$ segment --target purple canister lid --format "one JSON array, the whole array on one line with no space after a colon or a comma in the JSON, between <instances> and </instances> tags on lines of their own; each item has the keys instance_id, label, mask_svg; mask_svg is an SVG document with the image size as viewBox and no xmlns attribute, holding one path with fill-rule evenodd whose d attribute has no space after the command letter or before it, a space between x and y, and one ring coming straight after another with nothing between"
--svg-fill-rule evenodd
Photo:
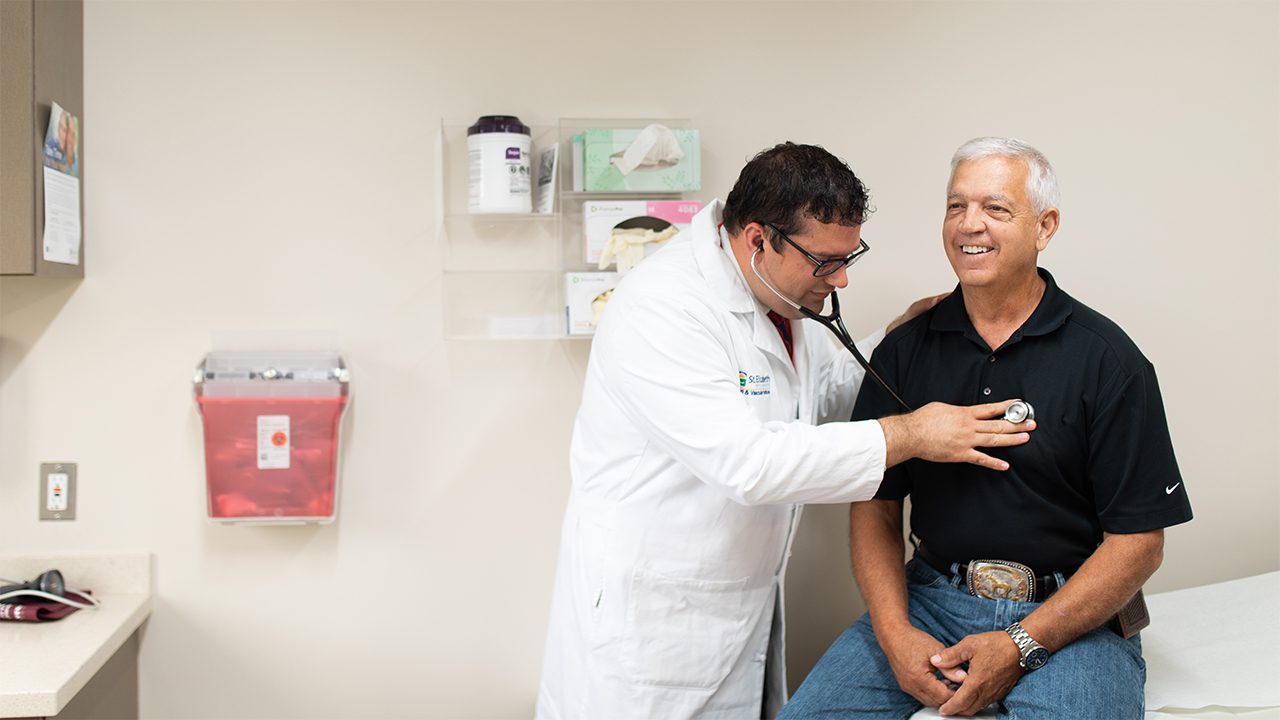
<instances>
[{"instance_id":1,"label":"purple canister lid","mask_svg":"<svg viewBox=\"0 0 1280 720\"><path fill-rule=\"evenodd\" d=\"M467 136L478 134L491 133L512 133L530 135L530 128L522 123L516 116L500 115L481 116L475 123L467 129Z\"/></svg>"}]
</instances>

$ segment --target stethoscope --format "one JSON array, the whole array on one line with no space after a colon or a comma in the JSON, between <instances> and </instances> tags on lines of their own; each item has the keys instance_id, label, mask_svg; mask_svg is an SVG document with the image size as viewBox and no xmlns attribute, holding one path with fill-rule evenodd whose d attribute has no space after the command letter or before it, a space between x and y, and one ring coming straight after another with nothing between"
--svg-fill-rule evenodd
<instances>
[{"instance_id":1,"label":"stethoscope","mask_svg":"<svg viewBox=\"0 0 1280 720\"><path fill-rule=\"evenodd\" d=\"M756 277L781 300L810 319L818 322L830 330L861 366L897 403L906 413L915 410L902 399L892 386L879 375L860 352L844 325L841 314L838 294L834 290L830 295L832 309L828 315L822 315L796 302L782 293L760 272L754 259L763 251L763 244L753 252L749 263ZM1034 410L1030 404L1019 399L1006 408L1003 419L1016 424L1035 418Z\"/></svg>"},{"instance_id":2,"label":"stethoscope","mask_svg":"<svg viewBox=\"0 0 1280 720\"><path fill-rule=\"evenodd\" d=\"M749 263L756 277L781 300L810 319L818 322L831 331L865 371L870 376L892 397L905 412L912 412L914 408L905 402L889 383L877 374L860 352L844 324L841 315L838 294L833 291L830 295L832 309L830 313L824 316L805 307L783 294L761 273L756 263L756 257L763 251L763 243L753 252Z\"/></svg>"},{"instance_id":3,"label":"stethoscope","mask_svg":"<svg viewBox=\"0 0 1280 720\"><path fill-rule=\"evenodd\" d=\"M84 591L67 588L61 573L57 569L47 571L31 581L6 585L0 588L0 603L18 602L23 598L38 598L42 600L56 602L80 609L97 608L101 602ZM81 598L84 602L77 601L65 596L69 592ZM0 583L14 583L14 581L0 578Z\"/></svg>"}]
</instances>

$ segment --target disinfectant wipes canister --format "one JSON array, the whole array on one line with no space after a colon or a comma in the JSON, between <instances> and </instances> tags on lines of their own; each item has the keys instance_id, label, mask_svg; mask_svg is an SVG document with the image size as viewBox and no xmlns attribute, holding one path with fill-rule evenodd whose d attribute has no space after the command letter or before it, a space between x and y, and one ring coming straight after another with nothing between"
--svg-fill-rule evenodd
<instances>
[{"instance_id":1,"label":"disinfectant wipes canister","mask_svg":"<svg viewBox=\"0 0 1280 720\"><path fill-rule=\"evenodd\" d=\"M494 213L528 213L532 212L531 193L531 142L530 129L514 116L493 115L480 117L467 131L467 143L469 158L469 212L477 214Z\"/></svg>"}]
</instances>

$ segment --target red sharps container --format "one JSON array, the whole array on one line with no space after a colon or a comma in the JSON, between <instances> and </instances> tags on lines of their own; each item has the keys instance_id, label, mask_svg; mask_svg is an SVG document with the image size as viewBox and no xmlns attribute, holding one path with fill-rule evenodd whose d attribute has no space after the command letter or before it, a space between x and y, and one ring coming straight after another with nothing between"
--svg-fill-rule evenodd
<instances>
[{"instance_id":1,"label":"red sharps container","mask_svg":"<svg viewBox=\"0 0 1280 720\"><path fill-rule=\"evenodd\" d=\"M195 373L195 395L203 420L209 520L227 523L280 524L330 523L335 519L339 486L340 423L348 401L349 373L337 352L215 352L208 355Z\"/></svg>"}]
</instances>

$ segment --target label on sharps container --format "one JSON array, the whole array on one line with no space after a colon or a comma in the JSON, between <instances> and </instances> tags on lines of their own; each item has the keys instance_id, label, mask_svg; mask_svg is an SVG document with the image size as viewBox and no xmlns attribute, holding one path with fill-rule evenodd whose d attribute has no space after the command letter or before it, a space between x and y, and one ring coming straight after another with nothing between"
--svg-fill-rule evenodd
<instances>
[{"instance_id":1,"label":"label on sharps container","mask_svg":"<svg viewBox=\"0 0 1280 720\"><path fill-rule=\"evenodd\" d=\"M257 469L288 469L290 465L290 418L286 415L257 416Z\"/></svg>"}]
</instances>

